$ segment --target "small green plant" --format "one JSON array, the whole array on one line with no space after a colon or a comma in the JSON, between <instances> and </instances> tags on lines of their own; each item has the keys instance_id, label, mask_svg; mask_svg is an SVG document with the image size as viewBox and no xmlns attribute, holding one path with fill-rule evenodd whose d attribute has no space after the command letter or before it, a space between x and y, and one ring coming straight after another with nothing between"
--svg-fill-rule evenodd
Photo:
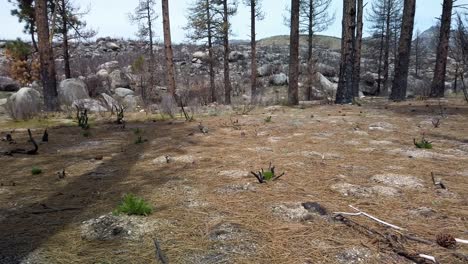
<instances>
[{"instance_id":1,"label":"small green plant","mask_svg":"<svg viewBox=\"0 0 468 264\"><path fill-rule=\"evenodd\" d=\"M139 129L141 128L137 128L134 130L134 134L137 135L141 134L142 132L143 131Z\"/></svg>"},{"instance_id":2,"label":"small green plant","mask_svg":"<svg viewBox=\"0 0 468 264\"><path fill-rule=\"evenodd\" d=\"M432 149L433 145L432 147L432 142L427 141L424 136L423 134L421 141L417 141L416 139L413 139L414 144L417 148L424 149Z\"/></svg>"},{"instance_id":3,"label":"small green plant","mask_svg":"<svg viewBox=\"0 0 468 264\"><path fill-rule=\"evenodd\" d=\"M142 139L142 137L140 134L135 141L134 143L137 144L142 144L148 141L147 139Z\"/></svg>"},{"instance_id":4,"label":"small green plant","mask_svg":"<svg viewBox=\"0 0 468 264\"><path fill-rule=\"evenodd\" d=\"M272 120L272 116L268 116L268 117L264 119L266 120L264 120L266 123L270 123Z\"/></svg>"},{"instance_id":5,"label":"small green plant","mask_svg":"<svg viewBox=\"0 0 468 264\"><path fill-rule=\"evenodd\" d=\"M38 175L42 173L42 169L41 169L37 167L33 167L31 171L31 174L34 175Z\"/></svg>"},{"instance_id":6,"label":"small green plant","mask_svg":"<svg viewBox=\"0 0 468 264\"><path fill-rule=\"evenodd\" d=\"M260 183L265 183L268 181L275 181L277 180L285 174L284 171L282 174L278 175L276 175L274 166L272 166L271 162L270 162L268 170L263 170L263 167L260 172L254 173L256 172L251 172L257 179L259 182Z\"/></svg>"},{"instance_id":7,"label":"small green plant","mask_svg":"<svg viewBox=\"0 0 468 264\"><path fill-rule=\"evenodd\" d=\"M132 194L125 194L121 202L118 206L114 211L113 213L116 215L122 214L133 215L140 215L147 216L152 213L152 207L145 201L143 199Z\"/></svg>"},{"instance_id":8,"label":"small green plant","mask_svg":"<svg viewBox=\"0 0 468 264\"><path fill-rule=\"evenodd\" d=\"M88 123L87 109L84 109L78 106L76 106L77 112L76 116L77 118L79 127L80 127L85 130L89 129L90 127Z\"/></svg>"}]
</instances>

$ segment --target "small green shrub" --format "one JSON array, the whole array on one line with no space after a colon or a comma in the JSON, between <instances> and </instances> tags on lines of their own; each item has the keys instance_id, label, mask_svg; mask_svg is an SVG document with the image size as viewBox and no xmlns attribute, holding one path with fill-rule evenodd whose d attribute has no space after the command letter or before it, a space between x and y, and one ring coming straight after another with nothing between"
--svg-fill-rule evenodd
<instances>
[{"instance_id":1,"label":"small green shrub","mask_svg":"<svg viewBox=\"0 0 468 264\"><path fill-rule=\"evenodd\" d=\"M262 170L256 173L252 171L251 174L252 174L256 177L260 184L261 183L265 183L269 181L275 181L282 177L285 173L283 172L282 174L278 175L275 173L275 167L270 163L268 170L266 170L260 169Z\"/></svg>"},{"instance_id":2,"label":"small green shrub","mask_svg":"<svg viewBox=\"0 0 468 264\"><path fill-rule=\"evenodd\" d=\"M33 175L37 175L42 173L42 169L41 169L37 167L33 167L31 171L32 176Z\"/></svg>"},{"instance_id":3,"label":"small green shrub","mask_svg":"<svg viewBox=\"0 0 468 264\"><path fill-rule=\"evenodd\" d=\"M433 147L431 142L427 141L424 137L424 135L420 141L418 141L415 139L413 139L414 144L417 148L424 149L432 149L432 147Z\"/></svg>"},{"instance_id":4,"label":"small green shrub","mask_svg":"<svg viewBox=\"0 0 468 264\"><path fill-rule=\"evenodd\" d=\"M121 202L118 206L114 211L113 213L116 215L120 214L135 215L140 215L147 216L152 213L152 207L145 201L143 199L132 194L125 194Z\"/></svg>"},{"instance_id":5,"label":"small green shrub","mask_svg":"<svg viewBox=\"0 0 468 264\"><path fill-rule=\"evenodd\" d=\"M141 134L142 132L143 131L139 129L141 128L137 128L135 129L134 130L134 134L137 135Z\"/></svg>"},{"instance_id":6,"label":"small green shrub","mask_svg":"<svg viewBox=\"0 0 468 264\"><path fill-rule=\"evenodd\" d=\"M270 116L266 118L265 119L264 121L267 123L270 123L272 120L272 116Z\"/></svg>"},{"instance_id":7,"label":"small green shrub","mask_svg":"<svg viewBox=\"0 0 468 264\"><path fill-rule=\"evenodd\" d=\"M134 143L137 144L142 144L148 141L147 139L142 139L142 136L138 136Z\"/></svg>"}]
</instances>

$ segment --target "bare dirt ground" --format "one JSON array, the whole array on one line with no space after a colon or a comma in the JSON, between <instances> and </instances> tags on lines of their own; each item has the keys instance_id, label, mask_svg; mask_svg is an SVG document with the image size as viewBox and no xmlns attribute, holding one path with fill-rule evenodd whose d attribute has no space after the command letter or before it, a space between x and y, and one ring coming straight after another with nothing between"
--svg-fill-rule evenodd
<instances>
[{"instance_id":1,"label":"bare dirt ground","mask_svg":"<svg viewBox=\"0 0 468 264\"><path fill-rule=\"evenodd\" d=\"M158 263L154 241L158 241L163 253L171 263L411 263L408 258L398 255L394 247L409 253L433 255L441 263L467 263L468 245L459 244L455 249L447 249L434 244L425 244L398 236L396 232L362 216L346 217L364 228L351 227L335 219L333 212L352 212L351 205L390 223L406 229L402 233L434 242L438 233L448 233L459 239L468 239L468 105L452 99L439 105L438 101L414 101L399 104L368 100L361 106L311 106L303 109L277 106L257 109L247 115L224 113L214 116L197 116L197 122L169 121L154 121L146 117L139 121L129 122L124 130L104 119L93 123L90 137L83 137L81 129L73 125L51 125L47 123L50 141L39 145L39 155L0 156L0 263ZM83 222L111 213L125 193L135 193L153 205L154 211L149 217L131 217L144 223L137 236L119 237L106 241L86 239L82 230ZM267 168L270 162L286 175L274 182L259 185L249 172ZM19 146L28 146L26 129L29 123L14 123L2 122L1 128L2 137L14 127L13 137ZM413 138L420 139L422 132L433 145L433 150L419 150L413 144ZM439 191L432 182L431 171L449 188ZM327 211L307 209L301 203L316 202ZM32 133L39 140L43 131L40 122ZM147 143L135 144L137 128ZM380 239L378 234L391 236L392 246ZM199 120L210 131L206 134L201 133L198 128ZM31 167L41 167L43 174L31 175ZM432 118L440 118L440 128L433 128ZM0 150L7 150L13 146L0 141ZM56 173L64 169L67 176L60 180ZM271 115L271 122L264 121Z\"/></svg>"}]
</instances>

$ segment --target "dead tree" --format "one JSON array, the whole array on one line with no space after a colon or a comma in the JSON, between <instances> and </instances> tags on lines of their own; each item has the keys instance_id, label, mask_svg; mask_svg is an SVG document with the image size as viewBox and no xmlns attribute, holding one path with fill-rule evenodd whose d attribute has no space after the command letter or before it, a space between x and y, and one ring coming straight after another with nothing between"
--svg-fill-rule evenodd
<instances>
[{"instance_id":1,"label":"dead tree","mask_svg":"<svg viewBox=\"0 0 468 264\"><path fill-rule=\"evenodd\" d=\"M161 0L162 5L163 23L164 39L165 49L166 65L166 69L167 75L166 73L167 83L169 88L169 92L174 96L176 95L175 69L174 67L172 46L170 26L169 5L169 0Z\"/></svg>"},{"instance_id":2,"label":"dead tree","mask_svg":"<svg viewBox=\"0 0 468 264\"><path fill-rule=\"evenodd\" d=\"M232 85L230 79L229 54L230 54L229 38L231 25L229 21L229 17L234 15L237 11L237 7L235 4L231 4L226 0L222 0L222 9L223 9L222 13L223 21L221 30L223 37L224 58L223 62L224 66L224 77L225 99L225 104L231 104L231 97Z\"/></svg>"},{"instance_id":3,"label":"dead tree","mask_svg":"<svg viewBox=\"0 0 468 264\"><path fill-rule=\"evenodd\" d=\"M434 97L436 98L444 96L445 88L445 77L446 73L449 42L451 25L453 4L457 0L443 0L443 8L442 12L440 29L439 40L437 50L436 61L433 80L432 79L431 92L430 97Z\"/></svg>"},{"instance_id":4,"label":"dead tree","mask_svg":"<svg viewBox=\"0 0 468 264\"><path fill-rule=\"evenodd\" d=\"M347 104L352 102L353 96L353 85L354 67L355 59L354 61L355 41L356 13L356 0L343 0L343 11L342 30L341 53L339 80L335 103L340 104Z\"/></svg>"},{"instance_id":5,"label":"dead tree","mask_svg":"<svg viewBox=\"0 0 468 264\"><path fill-rule=\"evenodd\" d=\"M38 152L38 146L31 133L30 129L28 129L29 141L32 145L33 143L33 149L29 150L21 149L19 148L8 151L3 153L5 155L11 156L14 154L21 154L32 155L36 155Z\"/></svg>"},{"instance_id":6,"label":"dead tree","mask_svg":"<svg viewBox=\"0 0 468 264\"><path fill-rule=\"evenodd\" d=\"M401 29L401 33L399 45L398 57L395 69L395 73L390 98L395 101L402 101L406 99L406 95L408 82L409 64L411 52L412 39L414 24L415 12L416 4L416 0L404 0L404 6L403 17Z\"/></svg>"},{"instance_id":7,"label":"dead tree","mask_svg":"<svg viewBox=\"0 0 468 264\"><path fill-rule=\"evenodd\" d=\"M359 97L359 87L361 67L361 54L362 46L363 24L363 13L364 7L363 0L357 0L357 15L356 20L357 26L356 33L356 37L354 61L354 65L353 90L353 97Z\"/></svg>"},{"instance_id":8,"label":"dead tree","mask_svg":"<svg viewBox=\"0 0 468 264\"><path fill-rule=\"evenodd\" d=\"M256 19L261 20L265 17L261 11L261 7L260 4L261 0L243 0L246 6L250 7L251 32L251 74L250 78L251 86L251 99L254 104L257 99L257 58L256 53L257 55L256 42Z\"/></svg>"},{"instance_id":9,"label":"dead tree","mask_svg":"<svg viewBox=\"0 0 468 264\"><path fill-rule=\"evenodd\" d=\"M289 76L288 99L288 103L291 105L296 105L299 103L298 92L299 65L299 20L300 4L300 0L291 0L291 7L290 46Z\"/></svg>"}]
</instances>

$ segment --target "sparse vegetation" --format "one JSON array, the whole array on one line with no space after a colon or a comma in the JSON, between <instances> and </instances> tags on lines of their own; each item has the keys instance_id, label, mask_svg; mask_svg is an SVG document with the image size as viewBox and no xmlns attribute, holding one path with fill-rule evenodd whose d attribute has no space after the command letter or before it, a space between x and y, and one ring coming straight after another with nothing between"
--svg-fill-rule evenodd
<instances>
[{"instance_id":1,"label":"sparse vegetation","mask_svg":"<svg viewBox=\"0 0 468 264\"><path fill-rule=\"evenodd\" d=\"M413 142L416 147L422 149L432 149L432 142L430 142L426 140L424 134L421 139L422 140L417 141L416 139L413 139Z\"/></svg>"},{"instance_id":2,"label":"sparse vegetation","mask_svg":"<svg viewBox=\"0 0 468 264\"><path fill-rule=\"evenodd\" d=\"M281 177L285 175L285 173L284 172L278 175L275 172L275 168L270 162L269 167L266 171L262 167L261 171L260 171L256 173L255 172L251 172L257 179L259 182L260 183L265 183L269 181L275 181L279 179Z\"/></svg>"},{"instance_id":3,"label":"sparse vegetation","mask_svg":"<svg viewBox=\"0 0 468 264\"><path fill-rule=\"evenodd\" d=\"M267 123L273 122L272 121L272 116L267 116L269 117L266 117L264 121Z\"/></svg>"},{"instance_id":4,"label":"sparse vegetation","mask_svg":"<svg viewBox=\"0 0 468 264\"><path fill-rule=\"evenodd\" d=\"M121 202L118 206L114 211L113 213L116 215L121 214L132 215L136 215L147 216L151 214L153 210L151 205L147 203L144 199L134 195L135 194L125 194Z\"/></svg>"},{"instance_id":5,"label":"sparse vegetation","mask_svg":"<svg viewBox=\"0 0 468 264\"><path fill-rule=\"evenodd\" d=\"M31 170L31 174L34 175L38 175L42 173L42 169L41 169L38 167L33 167Z\"/></svg>"}]
</instances>

